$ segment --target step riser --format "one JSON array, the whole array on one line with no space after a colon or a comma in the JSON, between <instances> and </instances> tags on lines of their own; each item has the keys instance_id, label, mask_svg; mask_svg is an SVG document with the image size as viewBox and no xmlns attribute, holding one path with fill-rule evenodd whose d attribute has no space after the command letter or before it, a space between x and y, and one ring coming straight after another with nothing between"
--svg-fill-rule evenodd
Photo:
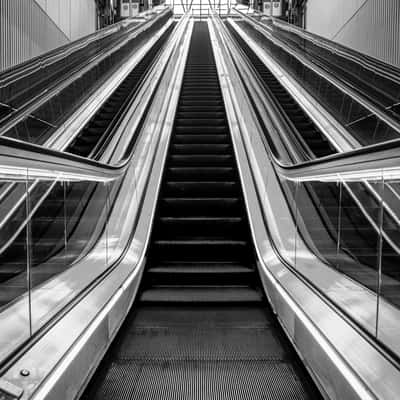
<instances>
[{"instance_id":1,"label":"step riser","mask_svg":"<svg viewBox=\"0 0 400 400\"><path fill-rule=\"evenodd\" d=\"M168 222L162 221L158 222L155 232L156 238L165 238L169 237L175 239L178 237L182 238L183 236L189 237L193 235L197 237L217 237L229 239L242 237L246 230L245 224L241 221L237 222L221 221L208 221L202 220L196 221L168 220Z\"/></svg>"},{"instance_id":2,"label":"step riser","mask_svg":"<svg viewBox=\"0 0 400 400\"><path fill-rule=\"evenodd\" d=\"M177 144L173 144L171 149L171 153L175 155L194 155L198 154L211 155L222 155L226 154L228 149L229 149L230 145L197 145L189 144L185 145Z\"/></svg>"},{"instance_id":3,"label":"step riser","mask_svg":"<svg viewBox=\"0 0 400 400\"><path fill-rule=\"evenodd\" d=\"M201 201L201 199L180 201L179 199L172 201L162 202L160 209L160 215L168 217L183 217L187 216L196 217L235 217L239 216L242 210L239 201L235 200L231 201Z\"/></svg>"},{"instance_id":4,"label":"step riser","mask_svg":"<svg viewBox=\"0 0 400 400\"><path fill-rule=\"evenodd\" d=\"M199 184L184 182L175 182L166 184L165 194L169 197L234 197L240 195L239 187L235 184L231 185L227 184L203 184L200 182Z\"/></svg>"},{"instance_id":5,"label":"step riser","mask_svg":"<svg viewBox=\"0 0 400 400\"><path fill-rule=\"evenodd\" d=\"M232 245L220 245L222 244L214 245L210 244L206 245L183 244L161 245L156 243L154 246L156 253L156 259L158 260L179 262L180 261L185 262L189 261L194 262L215 261L228 262L232 261L239 262L245 262L248 258L248 250L246 246Z\"/></svg>"},{"instance_id":6,"label":"step riser","mask_svg":"<svg viewBox=\"0 0 400 400\"><path fill-rule=\"evenodd\" d=\"M150 286L155 285L203 285L207 286L216 285L248 285L250 286L256 284L253 272L245 274L244 273L232 274L234 273L224 274L213 273L205 274L190 274L166 273L162 274L158 273L151 273L150 270L146 276L146 284Z\"/></svg>"},{"instance_id":7,"label":"step riser","mask_svg":"<svg viewBox=\"0 0 400 400\"><path fill-rule=\"evenodd\" d=\"M209 169L195 168L190 169L186 168L174 168L167 169L166 179L169 181L194 182L196 181L201 182L208 182L221 181L221 183L233 181L236 178L233 169L217 167Z\"/></svg>"},{"instance_id":8,"label":"step riser","mask_svg":"<svg viewBox=\"0 0 400 400\"><path fill-rule=\"evenodd\" d=\"M174 167L180 166L187 167L208 167L212 166L217 167L217 166L230 167L232 166L234 160L233 156L229 155L194 155L190 156L186 155L175 155L169 157L169 166Z\"/></svg>"},{"instance_id":9,"label":"step riser","mask_svg":"<svg viewBox=\"0 0 400 400\"><path fill-rule=\"evenodd\" d=\"M215 144L229 144L229 139L228 135L203 135L199 134L195 135L185 134L187 135L176 135L172 142L175 144L206 144L210 145Z\"/></svg>"}]
</instances>

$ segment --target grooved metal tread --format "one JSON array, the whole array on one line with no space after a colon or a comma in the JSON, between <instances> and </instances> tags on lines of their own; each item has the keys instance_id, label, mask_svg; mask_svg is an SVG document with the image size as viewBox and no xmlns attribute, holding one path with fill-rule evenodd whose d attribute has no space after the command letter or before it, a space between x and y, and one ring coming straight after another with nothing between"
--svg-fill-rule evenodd
<instances>
[{"instance_id":1,"label":"grooved metal tread","mask_svg":"<svg viewBox=\"0 0 400 400\"><path fill-rule=\"evenodd\" d=\"M189 327L139 327L131 329L121 342L118 351L114 352L115 359L122 360L126 359L139 360L163 360L167 361L174 360L278 360L282 361L287 360L286 352L280 344L270 327L257 328L209 327L199 327L195 328Z\"/></svg>"},{"instance_id":2,"label":"grooved metal tread","mask_svg":"<svg viewBox=\"0 0 400 400\"><path fill-rule=\"evenodd\" d=\"M302 382L298 378L296 372L291 364L286 362L265 360L256 361L250 360L224 361L182 361L124 361L112 363L105 376L103 382L94 393L88 392L84 398L86 400L122 399L149 400L167 399L216 400L303 400L310 399Z\"/></svg>"}]
</instances>

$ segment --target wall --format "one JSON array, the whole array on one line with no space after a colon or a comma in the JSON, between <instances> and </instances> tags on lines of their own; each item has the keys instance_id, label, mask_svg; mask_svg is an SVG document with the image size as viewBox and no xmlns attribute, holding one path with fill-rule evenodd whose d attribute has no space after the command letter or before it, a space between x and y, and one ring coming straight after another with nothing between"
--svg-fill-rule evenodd
<instances>
[{"instance_id":1,"label":"wall","mask_svg":"<svg viewBox=\"0 0 400 400\"><path fill-rule=\"evenodd\" d=\"M94 0L0 0L0 71L25 61L95 31L96 25L96 12Z\"/></svg>"},{"instance_id":2,"label":"wall","mask_svg":"<svg viewBox=\"0 0 400 400\"><path fill-rule=\"evenodd\" d=\"M306 7L306 29L310 31L345 45L394 65L400 67L400 0L308 0Z\"/></svg>"},{"instance_id":3,"label":"wall","mask_svg":"<svg viewBox=\"0 0 400 400\"><path fill-rule=\"evenodd\" d=\"M94 0L35 0L66 36L71 40L76 40L95 31L96 27L96 9Z\"/></svg>"}]
</instances>

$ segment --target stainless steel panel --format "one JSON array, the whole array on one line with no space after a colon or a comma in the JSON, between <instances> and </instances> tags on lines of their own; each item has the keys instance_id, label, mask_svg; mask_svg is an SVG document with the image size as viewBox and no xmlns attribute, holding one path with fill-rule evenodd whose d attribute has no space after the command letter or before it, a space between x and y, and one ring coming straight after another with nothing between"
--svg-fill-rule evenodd
<instances>
[{"instance_id":1,"label":"stainless steel panel","mask_svg":"<svg viewBox=\"0 0 400 400\"><path fill-rule=\"evenodd\" d=\"M328 2L317 0L308 0L306 12L307 30L338 42L342 44L396 66L400 66L400 49L398 45L400 34L400 2L396 0L337 0L333 2Z\"/></svg>"},{"instance_id":2,"label":"stainless steel panel","mask_svg":"<svg viewBox=\"0 0 400 400\"><path fill-rule=\"evenodd\" d=\"M94 32L96 28L95 23L96 12L94 0L54 0L50 1L40 0L0 0L0 71L9 68L69 42Z\"/></svg>"},{"instance_id":3,"label":"stainless steel panel","mask_svg":"<svg viewBox=\"0 0 400 400\"><path fill-rule=\"evenodd\" d=\"M92 0L69 0L70 4L70 39L75 40L92 32L96 30L96 13L95 2Z\"/></svg>"},{"instance_id":4,"label":"stainless steel panel","mask_svg":"<svg viewBox=\"0 0 400 400\"><path fill-rule=\"evenodd\" d=\"M43 9L33 0L0 0L0 47L1 51L0 56L0 71L4 70L68 42L69 40L65 35L45 13Z\"/></svg>"}]
</instances>

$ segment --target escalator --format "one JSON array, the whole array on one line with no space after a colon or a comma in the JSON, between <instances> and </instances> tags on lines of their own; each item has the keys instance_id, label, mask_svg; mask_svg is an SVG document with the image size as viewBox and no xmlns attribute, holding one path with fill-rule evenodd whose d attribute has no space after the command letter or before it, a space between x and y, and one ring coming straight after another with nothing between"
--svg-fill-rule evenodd
<instances>
[{"instance_id":1,"label":"escalator","mask_svg":"<svg viewBox=\"0 0 400 400\"><path fill-rule=\"evenodd\" d=\"M32 232L30 286L35 287L66 270L83 252L91 232L97 224L85 222L80 218L89 210L98 216L104 205L104 187L100 184L84 182L65 185L56 182L43 180L39 182L30 181L30 197L36 201L33 205L35 209L29 225ZM175 24L173 23L159 39L127 77L126 77L64 151L91 159L99 160L118 127L130 104L137 94L143 81L171 33ZM0 307L4 306L27 291L26 258L26 215L24 202L19 208L14 206L23 196L19 185L2 198L3 204L11 204L12 209L5 228L0 232L0 260L2 267L0 274ZM78 227L87 224L84 236L77 234ZM66 239L68 243L68 258L64 253ZM9 199L16 199L13 204Z\"/></svg>"},{"instance_id":2,"label":"escalator","mask_svg":"<svg viewBox=\"0 0 400 400\"><path fill-rule=\"evenodd\" d=\"M35 85L39 83L35 81L35 75L30 79L34 79L34 84L24 81L15 83L15 87L6 88L9 93L5 96L12 97L7 100L13 111L3 119L0 120L0 132L4 136L36 144L43 145L84 102L92 94L126 63L135 53L140 51L152 35L157 34L165 23L166 25L170 17L168 12L145 30L126 42L122 38L113 45L109 43L103 43L104 47L101 52L97 47L96 54L91 57L90 44L86 47L86 54L75 67L71 66L68 75L65 70L70 60L68 54L64 58L64 65L61 71L45 71L50 75L45 77L41 85L47 84L46 90L36 91ZM136 84L142 80L143 76L137 75L138 71L146 71L142 64L149 65L153 59L148 53L156 54L155 48L159 49L169 36L175 23L172 23L162 34L158 41L149 49L140 66L134 69L125 80ZM20 86L25 90L27 86L32 89L23 94L19 94ZM33 107L27 116L24 110ZM114 47L116 48L112 53L108 54ZM138 79L134 82L135 74ZM41 77L36 77L39 82ZM43 73L39 67L39 73ZM126 31L124 35L129 35ZM100 42L96 46L101 46Z\"/></svg>"},{"instance_id":3,"label":"escalator","mask_svg":"<svg viewBox=\"0 0 400 400\"><path fill-rule=\"evenodd\" d=\"M279 81L251 49L249 45L243 40L230 24L226 24L228 29L243 51L249 60L261 82L264 82L264 87L272 96L280 107L286 117L316 157L322 157L336 153L336 151L326 138L324 134L316 125L296 101L288 92Z\"/></svg>"},{"instance_id":4,"label":"escalator","mask_svg":"<svg viewBox=\"0 0 400 400\"><path fill-rule=\"evenodd\" d=\"M298 52L287 49L284 43L279 40L274 40L269 34L258 29L249 21L234 21L228 20L227 24L229 29L233 29L246 37L246 41L254 41L259 49L282 68L295 80L329 113L334 117L339 124L346 128L350 135L362 146L371 145L399 138L399 127L396 121L383 115L373 103L369 105L355 96L353 89L349 92L337 74L332 75L320 69L314 64L301 57Z\"/></svg>"},{"instance_id":5,"label":"escalator","mask_svg":"<svg viewBox=\"0 0 400 400\"><path fill-rule=\"evenodd\" d=\"M387 65L376 60L371 60L368 56L356 52L338 44L319 37L311 38L314 36L308 32L304 34L300 29L287 26L284 22L280 21L276 24L275 20L272 26L272 34L283 41L296 51L305 56L315 64L327 71L333 76L340 77L341 79L367 99L371 101L385 113L400 122L399 86L398 79L398 71L392 66ZM365 59L368 62L358 62L354 60L358 58ZM368 66L369 62L373 66Z\"/></svg>"},{"instance_id":6,"label":"escalator","mask_svg":"<svg viewBox=\"0 0 400 400\"><path fill-rule=\"evenodd\" d=\"M209 35L207 23L195 22L179 101L156 212L146 268L136 302L112 345L82 396L83 399L148 399L152 398L233 399L302 399L321 398L281 330L268 305L261 286L236 163Z\"/></svg>"},{"instance_id":7,"label":"escalator","mask_svg":"<svg viewBox=\"0 0 400 400\"><path fill-rule=\"evenodd\" d=\"M67 152L85 157L89 157L93 158L100 149L106 145L111 138L116 125L120 117L124 114L130 103L137 93L140 86L149 70L163 46L169 37L175 25L174 22L159 39L138 64L128 75L97 112L85 126L77 137L69 146Z\"/></svg>"},{"instance_id":8,"label":"escalator","mask_svg":"<svg viewBox=\"0 0 400 400\"><path fill-rule=\"evenodd\" d=\"M297 198L297 207L313 244L328 263L372 290L376 291L377 272L379 267L377 263L377 249L379 245L379 234L360 207L361 205L375 222L379 221L378 212L380 206L378 201L367 187L361 183L353 183L345 185L342 192L336 183L331 184L316 182L304 184L304 191L296 191L296 185L283 185L291 197ZM323 132L314 124L301 107L291 96L245 41L240 36L228 22L226 26L244 53L264 87L272 96L280 107L283 115L289 119L295 135L305 147L311 159L331 155L337 152L324 136ZM397 268L399 256L390 244L384 238L382 249L383 263L387 276L396 280L400 277ZM387 226L392 225L397 226L393 219L385 212L384 216ZM310 201L319 216L320 222L316 223L315 214L310 212L309 207ZM395 303L399 303L397 296L391 296L390 300ZM394 228L390 228L390 236L393 237ZM322 235L321 231L327 232L328 236Z\"/></svg>"}]
</instances>

